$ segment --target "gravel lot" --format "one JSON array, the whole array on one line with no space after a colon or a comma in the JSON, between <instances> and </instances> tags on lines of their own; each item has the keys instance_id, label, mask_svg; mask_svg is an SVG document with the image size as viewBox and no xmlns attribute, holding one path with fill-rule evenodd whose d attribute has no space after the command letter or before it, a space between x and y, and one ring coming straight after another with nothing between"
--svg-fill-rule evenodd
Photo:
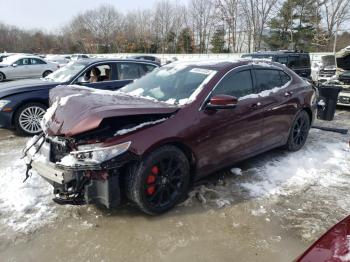
<instances>
[{"instance_id":1,"label":"gravel lot","mask_svg":"<svg viewBox=\"0 0 350 262\"><path fill-rule=\"evenodd\" d=\"M214 175L208 179L197 184L186 201L169 213L158 217L149 217L128 206L110 211L92 206L58 206L52 202L51 187L35 174L23 185L25 167L20 157L20 151L27 138L16 137L9 131L0 129L0 253L1 261L185 261L292 261L300 254L329 227L350 213L349 187L350 183L350 152L348 147L349 135L344 135L312 129L306 145L300 152L288 153L281 149L277 149L239 164L233 170ZM350 128L350 109L338 108L335 122L321 122L317 124Z\"/></svg>"}]
</instances>

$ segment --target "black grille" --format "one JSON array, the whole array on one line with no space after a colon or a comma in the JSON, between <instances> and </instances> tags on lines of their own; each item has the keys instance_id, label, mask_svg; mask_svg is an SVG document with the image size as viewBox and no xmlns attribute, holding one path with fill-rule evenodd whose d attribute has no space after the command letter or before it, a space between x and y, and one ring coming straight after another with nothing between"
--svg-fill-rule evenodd
<instances>
[{"instance_id":1,"label":"black grille","mask_svg":"<svg viewBox=\"0 0 350 262\"><path fill-rule=\"evenodd\" d=\"M50 140L48 141L50 144L50 161L56 163L56 162L60 162L62 158L66 156L70 151L68 145L69 144L65 141L56 141Z\"/></svg>"}]
</instances>

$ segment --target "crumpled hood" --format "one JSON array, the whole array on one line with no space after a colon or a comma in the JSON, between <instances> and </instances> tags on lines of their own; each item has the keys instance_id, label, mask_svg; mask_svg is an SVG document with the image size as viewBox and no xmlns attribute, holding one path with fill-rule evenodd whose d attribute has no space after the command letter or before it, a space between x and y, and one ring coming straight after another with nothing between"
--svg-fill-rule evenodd
<instances>
[{"instance_id":1,"label":"crumpled hood","mask_svg":"<svg viewBox=\"0 0 350 262\"><path fill-rule=\"evenodd\" d=\"M342 69L345 70L350 70L350 47L346 47L348 48L345 48L336 53L336 55L337 67Z\"/></svg>"},{"instance_id":2,"label":"crumpled hood","mask_svg":"<svg viewBox=\"0 0 350 262\"><path fill-rule=\"evenodd\" d=\"M0 99L8 96L26 92L36 91L48 88L49 87L53 87L58 85L60 83L54 82L52 82L39 79L26 79L24 80L11 81L7 82L1 83L0 88Z\"/></svg>"},{"instance_id":3,"label":"crumpled hood","mask_svg":"<svg viewBox=\"0 0 350 262\"><path fill-rule=\"evenodd\" d=\"M77 86L59 86L50 90L50 100L51 106L46 113L42 122L42 128L47 134L56 136L61 135L70 137L87 131L95 129L99 126L103 119L112 117L138 115L161 114L169 114L177 111L178 107L142 97L131 96L117 91L109 91Z\"/></svg>"}]
</instances>

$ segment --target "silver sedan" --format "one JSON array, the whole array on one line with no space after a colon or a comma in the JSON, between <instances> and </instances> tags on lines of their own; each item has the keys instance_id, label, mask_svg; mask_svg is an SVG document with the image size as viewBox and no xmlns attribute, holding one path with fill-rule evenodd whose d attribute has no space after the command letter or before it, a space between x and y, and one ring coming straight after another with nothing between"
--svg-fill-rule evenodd
<instances>
[{"instance_id":1,"label":"silver sedan","mask_svg":"<svg viewBox=\"0 0 350 262\"><path fill-rule=\"evenodd\" d=\"M0 82L7 80L28 78L32 78L45 77L51 73L59 68L59 65L42 59L40 57L24 55L12 55L3 60L0 64Z\"/></svg>"}]
</instances>

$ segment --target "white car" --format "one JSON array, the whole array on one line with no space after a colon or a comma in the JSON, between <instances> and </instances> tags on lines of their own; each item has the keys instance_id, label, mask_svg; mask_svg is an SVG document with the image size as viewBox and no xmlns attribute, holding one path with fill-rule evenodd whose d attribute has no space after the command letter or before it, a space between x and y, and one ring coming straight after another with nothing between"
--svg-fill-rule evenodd
<instances>
[{"instance_id":1,"label":"white car","mask_svg":"<svg viewBox=\"0 0 350 262\"><path fill-rule=\"evenodd\" d=\"M41 58L36 56L24 55L12 55L3 60L0 64L0 82L4 81L5 79L10 80L15 79L32 78L45 77L51 73L59 68L60 65L46 61Z\"/></svg>"},{"instance_id":2,"label":"white car","mask_svg":"<svg viewBox=\"0 0 350 262\"><path fill-rule=\"evenodd\" d=\"M45 58L45 60L59 65L60 67L60 68L65 66L66 65L71 61L63 56L59 55L47 55Z\"/></svg>"},{"instance_id":3,"label":"white car","mask_svg":"<svg viewBox=\"0 0 350 262\"><path fill-rule=\"evenodd\" d=\"M89 56L85 54L74 54L70 56L70 59L73 61L75 61L83 59L89 59Z\"/></svg>"}]
</instances>

